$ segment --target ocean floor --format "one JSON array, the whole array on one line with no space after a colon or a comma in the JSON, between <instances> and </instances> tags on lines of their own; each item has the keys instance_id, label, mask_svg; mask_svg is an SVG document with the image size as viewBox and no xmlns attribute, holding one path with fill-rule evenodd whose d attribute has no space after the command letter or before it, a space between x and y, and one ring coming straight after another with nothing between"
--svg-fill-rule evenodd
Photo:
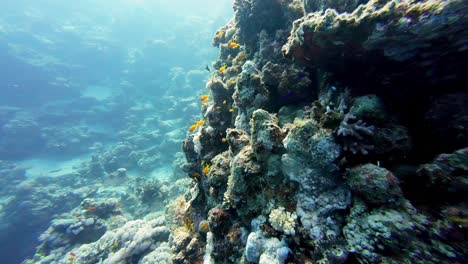
<instances>
[{"instance_id":1,"label":"ocean floor","mask_svg":"<svg viewBox=\"0 0 468 264\"><path fill-rule=\"evenodd\" d=\"M33 159L23 160L16 162L16 166L26 169L25 175L29 178L42 177L46 176L49 177L57 177L73 173L84 163L90 160L92 154L86 154L71 158L70 157L62 159L40 158Z\"/></svg>"},{"instance_id":2,"label":"ocean floor","mask_svg":"<svg viewBox=\"0 0 468 264\"><path fill-rule=\"evenodd\" d=\"M71 158L57 159L45 158L41 159L41 158L22 160L15 163L17 167L23 168L26 170L25 174L28 178L43 177L59 177L76 172L85 163L91 159L91 154L86 154ZM137 169L132 169L127 171L127 175L131 177L138 177L143 175L148 178L153 178L162 180L171 178L173 174L173 168L171 164L166 166L158 167L148 173Z\"/></svg>"}]
</instances>

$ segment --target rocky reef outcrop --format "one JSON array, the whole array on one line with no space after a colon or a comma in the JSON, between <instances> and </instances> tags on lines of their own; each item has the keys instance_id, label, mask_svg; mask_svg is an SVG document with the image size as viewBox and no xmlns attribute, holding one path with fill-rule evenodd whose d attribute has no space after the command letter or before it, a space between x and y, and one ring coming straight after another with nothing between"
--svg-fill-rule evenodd
<instances>
[{"instance_id":1,"label":"rocky reef outcrop","mask_svg":"<svg viewBox=\"0 0 468 264\"><path fill-rule=\"evenodd\" d=\"M175 263L346 263L466 262L468 254L466 242L459 239L466 236L467 204L461 198L466 186L466 128L463 124L467 107L463 102L466 96L467 20L468 5L460 0L438 1L366 1L236 0L234 4L235 16L229 23L216 32L212 42L220 51L207 87L213 100L202 99L202 117L190 131L184 143L184 152L187 159L184 170L193 181L191 187L174 212L179 220L171 234ZM443 202L431 197L431 191L442 195ZM459 139L440 143L449 135Z\"/></svg>"}]
</instances>

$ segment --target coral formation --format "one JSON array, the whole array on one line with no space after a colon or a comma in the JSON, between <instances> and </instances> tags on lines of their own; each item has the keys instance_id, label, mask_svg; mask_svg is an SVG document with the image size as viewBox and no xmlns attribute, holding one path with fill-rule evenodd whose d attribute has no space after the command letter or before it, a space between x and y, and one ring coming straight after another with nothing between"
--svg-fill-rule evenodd
<instances>
[{"instance_id":1,"label":"coral formation","mask_svg":"<svg viewBox=\"0 0 468 264\"><path fill-rule=\"evenodd\" d=\"M184 224L172 234L185 237L175 249L175 254L183 256L185 263L201 261L202 257L185 248L189 243L206 250L205 261L225 263L344 263L356 261L364 263L426 261L463 261L466 251L455 245L457 231L463 233L463 228L455 230L450 223L465 223L466 204L458 199L458 188L464 186L442 159L462 164L461 150L449 158L441 157L433 164L423 165L418 171L415 166L428 162L431 155L439 154L442 146L430 145L431 138L443 134L447 123L441 117L456 120L449 125L449 131L464 140L466 135L458 112L467 110L463 105L466 81L460 69L466 66L466 29L463 14L467 6L458 0L442 1L298 1L236 0L234 4L235 17L215 33L212 44L219 47L219 58L213 64L215 69L207 86L215 102L201 107L208 124L185 140L184 150L187 161L186 173L194 180L191 191L185 196ZM426 208L435 202L410 194L418 184L424 183L427 190L447 191L443 197L453 202L452 207L441 207L442 216ZM458 103L449 107L448 99L439 99L444 92L458 94ZM451 152L467 145L454 141L447 149ZM206 240L197 230L204 230L205 220L210 226ZM425 130L428 124L438 132L432 134ZM420 122L425 118L431 122Z\"/></svg>"},{"instance_id":2,"label":"coral formation","mask_svg":"<svg viewBox=\"0 0 468 264\"><path fill-rule=\"evenodd\" d=\"M95 242L88 244L84 244L72 250L73 254L74 262L94 263L101 261L104 263L122 263L143 255L142 263L154 263L155 259L170 259L170 252L163 243L168 240L169 232L164 225L164 218L157 218L149 221L140 220L130 221L121 227L107 232ZM62 258L60 253L58 254L49 254L46 258L42 259L42 263L50 263L54 260L60 262L65 262L69 261L70 254L65 254Z\"/></svg>"},{"instance_id":3,"label":"coral formation","mask_svg":"<svg viewBox=\"0 0 468 264\"><path fill-rule=\"evenodd\" d=\"M287 235L294 235L295 233L295 222L297 218L296 214L295 213L285 212L283 207L280 207L280 208L272 210L269 215L269 221L274 229L278 231L280 231Z\"/></svg>"},{"instance_id":4,"label":"coral formation","mask_svg":"<svg viewBox=\"0 0 468 264\"><path fill-rule=\"evenodd\" d=\"M352 168L347 171L346 177L346 181L352 190L369 204L378 205L389 203L396 203L403 195L399 185L399 181L397 177L392 174L392 172L372 164L367 164Z\"/></svg>"}]
</instances>

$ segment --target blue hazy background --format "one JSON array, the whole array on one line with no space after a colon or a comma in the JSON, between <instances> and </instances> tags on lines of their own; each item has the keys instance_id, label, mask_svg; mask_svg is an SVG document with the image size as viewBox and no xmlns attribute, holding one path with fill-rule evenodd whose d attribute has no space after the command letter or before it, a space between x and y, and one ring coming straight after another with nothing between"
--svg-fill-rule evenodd
<instances>
[{"instance_id":1,"label":"blue hazy background","mask_svg":"<svg viewBox=\"0 0 468 264\"><path fill-rule=\"evenodd\" d=\"M209 74L204 68L216 58L217 50L210 46L214 32L232 17L232 0L201 0L197 1L177 0L158 1L144 0L82 0L78 1L56 0L0 0L0 152L0 174L9 175L0 181L3 186L0 190L0 255L3 263L19 263L34 252L39 234L45 230L53 217L65 209L56 207L53 203L37 205L30 192L33 187L18 186L29 177L46 176L47 172L61 170L66 162L85 155L85 160L98 148L104 148L123 140L136 131L160 131L153 141L144 141L145 146L156 144L164 153L144 152L146 160L142 158L135 162L135 170L152 169L173 159L187 128L198 113L197 96L204 92L204 84Z\"/></svg>"},{"instance_id":2,"label":"blue hazy background","mask_svg":"<svg viewBox=\"0 0 468 264\"><path fill-rule=\"evenodd\" d=\"M161 93L163 89L158 84L164 85L170 68L177 66L187 68L201 68L215 57L216 50L209 47L213 32L230 17L231 3L226 0L217 1L213 0L193 1L174 0L170 1L110 0L58 1L60 0L14 1L2 0L0 19L0 65L2 72L0 83L2 90L1 103L18 106L32 106L56 99L74 98L91 86L113 86L113 89L123 89L123 84L154 94Z\"/></svg>"}]
</instances>

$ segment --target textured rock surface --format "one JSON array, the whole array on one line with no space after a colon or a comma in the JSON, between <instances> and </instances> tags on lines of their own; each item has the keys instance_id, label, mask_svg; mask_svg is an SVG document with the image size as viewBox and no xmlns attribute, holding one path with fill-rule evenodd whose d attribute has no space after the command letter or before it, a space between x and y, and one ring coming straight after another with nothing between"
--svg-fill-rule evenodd
<instances>
[{"instance_id":1,"label":"textured rock surface","mask_svg":"<svg viewBox=\"0 0 468 264\"><path fill-rule=\"evenodd\" d=\"M291 1L236 0L234 4L235 16L229 23L217 31L212 43L221 49L208 87L219 111L225 111L223 101L230 107L226 114L215 117L212 106L201 106L209 123L185 141L185 153L190 167L189 176L195 178L192 189L185 199L190 205L185 215L186 244L195 239L202 249L209 249L208 259L223 263L343 263L357 261L364 263L438 262L443 261L462 263L467 251L456 245L466 233L465 224L455 229L455 223L466 223L466 204L458 195L464 178L453 173L466 164L463 149L449 156L441 156L432 164L426 164L443 149L452 152L466 145L462 114L467 109L463 104L467 80L461 70L467 67L466 17L467 5L460 1L364 1L345 0L329 1ZM448 207L423 196L414 195L419 184L430 190L436 188L435 182L444 184L437 190L444 193ZM213 245L206 246L194 227L208 219ZM432 143L432 139L449 132L463 140L444 146ZM185 261L196 261L202 258L182 248L176 248L174 253L185 256ZM444 93L457 94L457 103L450 105L447 97L438 97ZM221 143L213 138L222 135ZM429 124L434 134L426 129ZM435 211L426 208L436 206Z\"/></svg>"}]
</instances>

